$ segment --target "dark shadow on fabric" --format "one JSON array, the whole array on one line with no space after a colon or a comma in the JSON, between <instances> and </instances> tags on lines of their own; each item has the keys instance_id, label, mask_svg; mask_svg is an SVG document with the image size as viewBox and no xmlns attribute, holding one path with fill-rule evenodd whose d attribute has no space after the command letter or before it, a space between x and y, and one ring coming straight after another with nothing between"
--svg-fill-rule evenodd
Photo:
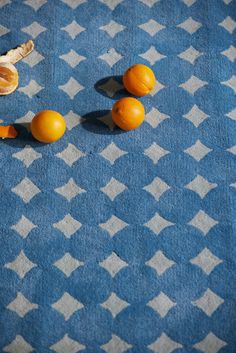
<instances>
[{"instance_id":1,"label":"dark shadow on fabric","mask_svg":"<svg viewBox=\"0 0 236 353\"><path fill-rule=\"evenodd\" d=\"M128 94L123 85L122 80L122 76L109 76L102 79L101 79L95 83L94 87L97 92L102 95L113 100L117 100L127 96ZM103 88L102 88L105 84L107 86Z\"/></svg>"},{"instance_id":2,"label":"dark shadow on fabric","mask_svg":"<svg viewBox=\"0 0 236 353\"><path fill-rule=\"evenodd\" d=\"M126 131L123 131L114 125L113 120L112 122L111 111L109 110L103 110L99 111L95 111L88 113L81 117L85 120L83 121L82 125L80 126L86 130L96 134L105 135L116 135L124 133Z\"/></svg>"},{"instance_id":3,"label":"dark shadow on fabric","mask_svg":"<svg viewBox=\"0 0 236 353\"><path fill-rule=\"evenodd\" d=\"M9 138L4 139L0 139L0 146L2 142L10 146L11 147L19 148L23 148L27 145L30 145L32 148L37 147L42 147L46 144L43 144L35 140L29 130L29 123L26 123L22 124L13 124L18 133L18 136L14 139L7 139Z\"/></svg>"}]
</instances>

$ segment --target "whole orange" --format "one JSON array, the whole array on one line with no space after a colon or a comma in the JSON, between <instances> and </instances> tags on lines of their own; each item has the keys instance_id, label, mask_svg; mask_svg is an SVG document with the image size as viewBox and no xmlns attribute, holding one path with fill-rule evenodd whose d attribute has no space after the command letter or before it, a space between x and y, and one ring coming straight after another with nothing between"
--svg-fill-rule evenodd
<instances>
[{"instance_id":1,"label":"whole orange","mask_svg":"<svg viewBox=\"0 0 236 353\"><path fill-rule=\"evenodd\" d=\"M36 114L31 123L31 131L34 138L41 142L46 143L51 143L56 141L62 137L65 132L66 128L66 124L64 119L61 114L55 111L49 110L45 110Z\"/></svg>"},{"instance_id":2,"label":"whole orange","mask_svg":"<svg viewBox=\"0 0 236 353\"><path fill-rule=\"evenodd\" d=\"M156 79L154 73L148 66L141 64L136 64L127 69L123 76L123 83L127 91L137 96L143 96L149 94L154 88L156 83Z\"/></svg>"},{"instance_id":3,"label":"whole orange","mask_svg":"<svg viewBox=\"0 0 236 353\"><path fill-rule=\"evenodd\" d=\"M128 131L136 128L141 125L144 119L145 115L145 110L143 104L138 100L134 98L130 97L126 97L119 100L113 105L112 112L112 118L115 124L121 128L122 129Z\"/></svg>"}]
</instances>

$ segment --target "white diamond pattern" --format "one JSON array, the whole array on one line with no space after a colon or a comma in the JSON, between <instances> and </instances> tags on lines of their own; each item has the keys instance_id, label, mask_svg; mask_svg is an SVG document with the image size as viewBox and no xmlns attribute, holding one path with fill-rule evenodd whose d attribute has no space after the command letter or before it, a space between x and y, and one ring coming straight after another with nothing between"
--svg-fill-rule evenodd
<instances>
[{"instance_id":1,"label":"white diamond pattern","mask_svg":"<svg viewBox=\"0 0 236 353\"><path fill-rule=\"evenodd\" d=\"M112 314L113 317L115 318L117 314L130 305L129 304L129 303L121 299L114 293L113 292L105 302L101 304L102 307L109 310Z\"/></svg>"},{"instance_id":2,"label":"white diamond pattern","mask_svg":"<svg viewBox=\"0 0 236 353\"><path fill-rule=\"evenodd\" d=\"M60 90L61 90L67 94L70 98L70 99L74 99L74 98L78 93L84 89L84 87L72 77L71 77L66 84L58 86Z\"/></svg>"},{"instance_id":3,"label":"white diamond pattern","mask_svg":"<svg viewBox=\"0 0 236 353\"><path fill-rule=\"evenodd\" d=\"M200 140L197 140L195 144L186 149L184 152L188 154L192 157L197 161L199 162L201 160L210 152L213 150L207 147L203 144L202 144Z\"/></svg>"},{"instance_id":4,"label":"white diamond pattern","mask_svg":"<svg viewBox=\"0 0 236 353\"><path fill-rule=\"evenodd\" d=\"M151 230L156 234L158 234L167 227L168 227L175 224L171 222L162 217L157 213L144 225L147 227Z\"/></svg>"},{"instance_id":5,"label":"white diamond pattern","mask_svg":"<svg viewBox=\"0 0 236 353\"><path fill-rule=\"evenodd\" d=\"M74 340L69 337L68 334L64 334L66 335L59 341L51 346L50 349L56 352L57 353L76 353L84 349L85 347L85 346Z\"/></svg>"},{"instance_id":6,"label":"white diamond pattern","mask_svg":"<svg viewBox=\"0 0 236 353\"><path fill-rule=\"evenodd\" d=\"M128 226L128 224L117 217L113 215L104 223L99 224L100 227L108 232L111 237L112 237L117 233L123 229L127 226Z\"/></svg>"},{"instance_id":7,"label":"white diamond pattern","mask_svg":"<svg viewBox=\"0 0 236 353\"><path fill-rule=\"evenodd\" d=\"M171 300L165 293L161 292L158 296L153 299L149 301L147 305L157 312L163 318L167 315L170 310L177 304Z\"/></svg>"},{"instance_id":8,"label":"white diamond pattern","mask_svg":"<svg viewBox=\"0 0 236 353\"><path fill-rule=\"evenodd\" d=\"M111 340L107 343L101 346L101 347L105 352L110 353L112 352L117 353L122 353L126 351L127 350L133 346L130 345L119 337L113 334Z\"/></svg>"},{"instance_id":9,"label":"white diamond pattern","mask_svg":"<svg viewBox=\"0 0 236 353\"><path fill-rule=\"evenodd\" d=\"M22 215L17 224L11 226L11 229L15 230L22 238L26 238L31 231L35 228L37 227L37 226L33 224L30 220L23 215Z\"/></svg>"},{"instance_id":10,"label":"white diamond pattern","mask_svg":"<svg viewBox=\"0 0 236 353\"><path fill-rule=\"evenodd\" d=\"M116 145L116 144L112 142L112 143L107 146L100 154L101 156L107 160L108 160L113 166L116 160L117 160L124 155L128 153L124 151L117 146Z\"/></svg>"},{"instance_id":11,"label":"white diamond pattern","mask_svg":"<svg viewBox=\"0 0 236 353\"><path fill-rule=\"evenodd\" d=\"M11 262L4 265L4 267L16 272L17 276L18 275L22 280L28 272L33 268L37 266L37 265L29 260L26 256L23 251L21 251L14 261Z\"/></svg>"},{"instance_id":12,"label":"white diamond pattern","mask_svg":"<svg viewBox=\"0 0 236 353\"><path fill-rule=\"evenodd\" d=\"M32 163L38 159L42 158L42 154L34 150L30 145L26 145L22 150L18 152L13 154L12 156L17 159L23 162L26 167L28 168Z\"/></svg>"},{"instance_id":13,"label":"white diamond pattern","mask_svg":"<svg viewBox=\"0 0 236 353\"><path fill-rule=\"evenodd\" d=\"M70 143L69 143L67 147L61 152L57 154L56 155L56 156L64 161L67 165L71 167L74 163L80 159L80 158L85 156L86 155L77 148L77 147Z\"/></svg>"},{"instance_id":14,"label":"white diamond pattern","mask_svg":"<svg viewBox=\"0 0 236 353\"><path fill-rule=\"evenodd\" d=\"M65 292L59 300L53 304L52 303L52 308L53 308L59 312L63 315L66 321L78 310L82 309L84 307L82 303L81 303L70 295L69 293Z\"/></svg>"},{"instance_id":15,"label":"white diamond pattern","mask_svg":"<svg viewBox=\"0 0 236 353\"><path fill-rule=\"evenodd\" d=\"M149 65L154 65L156 62L161 60L165 58L166 56L158 52L154 46L151 46L145 53L139 54L140 57L146 60L151 64Z\"/></svg>"},{"instance_id":16,"label":"white diamond pattern","mask_svg":"<svg viewBox=\"0 0 236 353\"><path fill-rule=\"evenodd\" d=\"M32 24L28 26L21 29L22 32L26 33L34 39L38 37L41 33L45 32L47 29L41 25L37 22L33 22Z\"/></svg>"},{"instance_id":17,"label":"white diamond pattern","mask_svg":"<svg viewBox=\"0 0 236 353\"><path fill-rule=\"evenodd\" d=\"M166 27L152 19L149 20L149 21L145 23L138 26L140 28L146 32L151 36L155 36L158 32L165 28Z\"/></svg>"},{"instance_id":18,"label":"white diamond pattern","mask_svg":"<svg viewBox=\"0 0 236 353\"><path fill-rule=\"evenodd\" d=\"M110 181L103 187L100 190L109 197L111 201L114 201L116 197L127 189L127 187L123 184L114 178L112 177Z\"/></svg>"},{"instance_id":19,"label":"white diamond pattern","mask_svg":"<svg viewBox=\"0 0 236 353\"><path fill-rule=\"evenodd\" d=\"M155 128L162 122L168 118L169 118L169 116L165 114L160 112L158 109L154 108L152 108L149 113L146 114L145 121L149 124L154 128Z\"/></svg>"},{"instance_id":20,"label":"white diamond pattern","mask_svg":"<svg viewBox=\"0 0 236 353\"><path fill-rule=\"evenodd\" d=\"M189 33L189 34L193 34L203 25L200 22L196 21L191 17L190 17L182 23L177 26L178 27L183 29Z\"/></svg>"},{"instance_id":21,"label":"white diamond pattern","mask_svg":"<svg viewBox=\"0 0 236 353\"><path fill-rule=\"evenodd\" d=\"M65 236L65 237L69 238L75 233L79 230L82 225L80 222L75 219L69 214L67 214L62 220L58 222L53 224L53 227L61 231Z\"/></svg>"},{"instance_id":22,"label":"white diamond pattern","mask_svg":"<svg viewBox=\"0 0 236 353\"><path fill-rule=\"evenodd\" d=\"M16 335L15 339L8 345L3 348L4 353L5 352L12 353L29 353L35 350L34 349L21 335Z\"/></svg>"},{"instance_id":23,"label":"white diamond pattern","mask_svg":"<svg viewBox=\"0 0 236 353\"><path fill-rule=\"evenodd\" d=\"M78 35L84 31L85 31L85 28L84 28L78 24L74 19L70 24L65 27L62 27L61 30L66 31L70 37L74 40Z\"/></svg>"},{"instance_id":24,"label":"white diamond pattern","mask_svg":"<svg viewBox=\"0 0 236 353\"><path fill-rule=\"evenodd\" d=\"M144 155L148 156L153 162L155 164L157 164L159 160L170 152L164 149L160 146L158 145L154 142L151 146L144 150Z\"/></svg>"},{"instance_id":25,"label":"white diamond pattern","mask_svg":"<svg viewBox=\"0 0 236 353\"><path fill-rule=\"evenodd\" d=\"M221 297L216 294L211 290L208 288L202 296L198 299L192 302L192 304L196 306L203 311L206 315L210 317L216 311L220 305L224 303L224 301Z\"/></svg>"},{"instance_id":26,"label":"white diamond pattern","mask_svg":"<svg viewBox=\"0 0 236 353\"><path fill-rule=\"evenodd\" d=\"M86 192L86 191L78 186L75 182L73 178L70 178L68 182L64 185L55 189L54 191L65 197L69 202L78 195L82 193Z\"/></svg>"},{"instance_id":27,"label":"white diamond pattern","mask_svg":"<svg viewBox=\"0 0 236 353\"><path fill-rule=\"evenodd\" d=\"M69 253L65 253L64 256L55 262L54 265L55 266L60 270L69 278L73 271L75 271L78 267L83 266L84 263L72 257Z\"/></svg>"},{"instance_id":28,"label":"white diamond pattern","mask_svg":"<svg viewBox=\"0 0 236 353\"><path fill-rule=\"evenodd\" d=\"M197 343L193 346L195 349L199 350L204 353L216 353L222 348L227 345L227 343L220 339L215 335L211 332L203 339L203 340Z\"/></svg>"},{"instance_id":29,"label":"white diamond pattern","mask_svg":"<svg viewBox=\"0 0 236 353\"><path fill-rule=\"evenodd\" d=\"M123 58L123 56L117 52L114 48L112 48L108 50L107 53L100 55L99 58L106 62L111 68L119 61Z\"/></svg>"},{"instance_id":30,"label":"white diamond pattern","mask_svg":"<svg viewBox=\"0 0 236 353\"><path fill-rule=\"evenodd\" d=\"M30 98L31 98L41 91L44 87L43 87L36 82L35 80L31 80L28 85L24 86L25 87L21 87L17 90L20 92L22 92Z\"/></svg>"},{"instance_id":31,"label":"white diamond pattern","mask_svg":"<svg viewBox=\"0 0 236 353\"><path fill-rule=\"evenodd\" d=\"M192 122L195 126L196 127L198 127L203 121L209 117L209 116L200 109L196 106L198 105L194 105L188 113L184 115L185 118Z\"/></svg>"},{"instance_id":32,"label":"white diamond pattern","mask_svg":"<svg viewBox=\"0 0 236 353\"><path fill-rule=\"evenodd\" d=\"M21 198L25 203L29 203L37 194L41 192L40 190L29 178L25 177L21 182L11 189L11 191Z\"/></svg>"},{"instance_id":33,"label":"white diamond pattern","mask_svg":"<svg viewBox=\"0 0 236 353\"><path fill-rule=\"evenodd\" d=\"M219 223L219 222L215 220L208 215L202 210L200 210L188 224L198 229L206 236L211 229L212 228L217 224Z\"/></svg>"},{"instance_id":34,"label":"white diamond pattern","mask_svg":"<svg viewBox=\"0 0 236 353\"><path fill-rule=\"evenodd\" d=\"M59 57L66 62L73 68L74 68L78 65L83 61L86 60L86 57L83 56L78 54L73 50L72 49L66 54L64 54L60 56Z\"/></svg>"},{"instance_id":35,"label":"white diamond pattern","mask_svg":"<svg viewBox=\"0 0 236 353\"><path fill-rule=\"evenodd\" d=\"M99 265L108 271L113 278L121 269L129 265L124 261L114 252L112 252L112 254L107 258L103 261L99 263Z\"/></svg>"},{"instance_id":36,"label":"white diamond pattern","mask_svg":"<svg viewBox=\"0 0 236 353\"><path fill-rule=\"evenodd\" d=\"M166 257L162 251L158 250L155 254L150 260L146 262L146 265L151 267L155 270L160 277L163 274L170 268L174 265L175 265L175 262Z\"/></svg>"},{"instance_id":37,"label":"white diamond pattern","mask_svg":"<svg viewBox=\"0 0 236 353\"><path fill-rule=\"evenodd\" d=\"M201 176L199 175L197 175L189 184L185 186L186 188L195 192L203 199L208 193L211 190L217 187L217 184L215 183L211 183Z\"/></svg>"},{"instance_id":38,"label":"white diamond pattern","mask_svg":"<svg viewBox=\"0 0 236 353\"><path fill-rule=\"evenodd\" d=\"M213 254L208 248L204 248L196 257L190 260L191 263L199 267L208 275L214 270L216 266L223 262L223 261Z\"/></svg>"},{"instance_id":39,"label":"white diamond pattern","mask_svg":"<svg viewBox=\"0 0 236 353\"><path fill-rule=\"evenodd\" d=\"M182 345L176 342L169 337L163 332L161 335L155 342L148 346L154 353L170 353L178 349L183 347Z\"/></svg>"},{"instance_id":40,"label":"white diamond pattern","mask_svg":"<svg viewBox=\"0 0 236 353\"><path fill-rule=\"evenodd\" d=\"M100 27L99 29L104 31L112 38L114 38L116 35L117 34L125 29L126 27L112 20L108 23L109 24Z\"/></svg>"},{"instance_id":41,"label":"white diamond pattern","mask_svg":"<svg viewBox=\"0 0 236 353\"><path fill-rule=\"evenodd\" d=\"M192 64L194 64L197 59L202 55L204 54L200 52L193 47L191 45L188 49L178 55L178 57L191 63Z\"/></svg>"},{"instance_id":42,"label":"white diamond pattern","mask_svg":"<svg viewBox=\"0 0 236 353\"><path fill-rule=\"evenodd\" d=\"M30 311L38 308L38 305L30 302L22 293L18 292L16 297L6 308L17 313L16 314L22 318Z\"/></svg>"}]
</instances>

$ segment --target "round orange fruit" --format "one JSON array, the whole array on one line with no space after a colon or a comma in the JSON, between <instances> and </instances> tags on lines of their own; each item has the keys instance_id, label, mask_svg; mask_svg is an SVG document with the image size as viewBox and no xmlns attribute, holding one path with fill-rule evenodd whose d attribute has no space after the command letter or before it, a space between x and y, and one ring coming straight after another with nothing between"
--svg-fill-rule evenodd
<instances>
[{"instance_id":1,"label":"round orange fruit","mask_svg":"<svg viewBox=\"0 0 236 353\"><path fill-rule=\"evenodd\" d=\"M132 130L136 128L141 125L144 119L145 115L145 110L143 104L138 100L134 98L130 97L126 97L119 100L113 105L112 112L112 118L115 124L122 129L127 131Z\"/></svg>"},{"instance_id":2,"label":"round orange fruit","mask_svg":"<svg viewBox=\"0 0 236 353\"><path fill-rule=\"evenodd\" d=\"M55 111L49 110L45 110L36 114L31 123L31 131L34 138L41 142L46 143L50 143L54 142L58 140L64 135L66 128L66 123L62 115Z\"/></svg>"},{"instance_id":3,"label":"round orange fruit","mask_svg":"<svg viewBox=\"0 0 236 353\"><path fill-rule=\"evenodd\" d=\"M123 76L123 83L127 91L136 96L144 96L150 93L154 88L156 83L156 79L154 73L148 66L141 64L136 64L127 69Z\"/></svg>"}]
</instances>

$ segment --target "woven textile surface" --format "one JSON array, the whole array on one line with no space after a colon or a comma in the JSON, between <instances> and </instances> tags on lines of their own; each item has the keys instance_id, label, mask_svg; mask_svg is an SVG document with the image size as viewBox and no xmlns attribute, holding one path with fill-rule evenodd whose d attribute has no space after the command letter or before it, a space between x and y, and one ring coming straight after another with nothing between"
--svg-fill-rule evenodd
<instances>
[{"instance_id":1,"label":"woven textile surface","mask_svg":"<svg viewBox=\"0 0 236 353\"><path fill-rule=\"evenodd\" d=\"M14 353L79 353L236 353L236 239L235 235L236 203L236 78L235 74L236 44L236 0L0 0L0 48L2 53L30 39L35 43L35 51L16 65L19 72L20 84L16 92L0 99L0 125L16 124L19 138L0 140L0 351ZM115 101L129 95L122 86L122 73L134 63L142 63L152 67L158 82L153 92L141 100L145 107L147 117L141 127L130 132L123 132L112 124L110 111ZM57 143L45 145L33 140L28 126L35 113L45 109L57 110L66 118L67 132Z\"/></svg>"}]
</instances>

